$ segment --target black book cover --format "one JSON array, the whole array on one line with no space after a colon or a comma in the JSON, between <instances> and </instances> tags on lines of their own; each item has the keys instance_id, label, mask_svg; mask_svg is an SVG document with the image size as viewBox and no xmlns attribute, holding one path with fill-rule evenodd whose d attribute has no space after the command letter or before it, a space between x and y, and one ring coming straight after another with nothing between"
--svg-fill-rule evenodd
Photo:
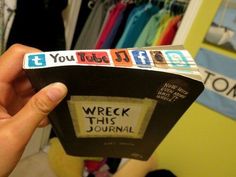
<instances>
[{"instance_id":1,"label":"black book cover","mask_svg":"<svg viewBox=\"0 0 236 177\"><path fill-rule=\"evenodd\" d=\"M65 150L69 155L92 157L125 157L143 160L147 160L160 143L202 91L204 87L196 65L194 61L186 50L151 48L153 49L134 49L90 50L61 51L26 54L24 62L24 68L32 84L36 91L53 82L63 82L68 88L68 93L65 99L50 113L49 118L53 127Z\"/></svg>"}]
</instances>

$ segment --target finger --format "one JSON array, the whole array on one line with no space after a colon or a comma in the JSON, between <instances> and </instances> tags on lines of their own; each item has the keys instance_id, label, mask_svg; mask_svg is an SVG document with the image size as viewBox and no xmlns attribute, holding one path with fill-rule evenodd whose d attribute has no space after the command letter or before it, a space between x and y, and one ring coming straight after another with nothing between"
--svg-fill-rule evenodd
<instances>
[{"instance_id":1,"label":"finger","mask_svg":"<svg viewBox=\"0 0 236 177\"><path fill-rule=\"evenodd\" d=\"M22 71L22 67L24 55L27 53L31 53L40 52L40 50L22 45L18 44L13 44L5 53L4 52L0 58L0 81L6 82L10 82L12 81L20 75Z\"/></svg>"},{"instance_id":2,"label":"finger","mask_svg":"<svg viewBox=\"0 0 236 177\"><path fill-rule=\"evenodd\" d=\"M47 117L43 119L43 121L42 119L38 125L38 127L41 127L39 128L47 126L49 123L49 119Z\"/></svg>"},{"instance_id":3,"label":"finger","mask_svg":"<svg viewBox=\"0 0 236 177\"><path fill-rule=\"evenodd\" d=\"M32 87L31 83L24 73L24 75L21 75L23 76L17 78L13 83L13 85L15 89L16 94L17 94L23 97L28 97L26 96L32 95L34 89Z\"/></svg>"},{"instance_id":4,"label":"finger","mask_svg":"<svg viewBox=\"0 0 236 177\"><path fill-rule=\"evenodd\" d=\"M0 104L0 121L5 119L9 119L11 117L8 113L6 109L2 106Z\"/></svg>"},{"instance_id":5,"label":"finger","mask_svg":"<svg viewBox=\"0 0 236 177\"><path fill-rule=\"evenodd\" d=\"M23 138L21 139L28 138L29 138L35 129L44 118L53 110L66 95L67 93L67 89L65 85L61 83L55 83L49 85L41 90L31 98L23 108L14 116L14 120L12 123L12 127L15 127L16 129L17 136Z\"/></svg>"}]
</instances>

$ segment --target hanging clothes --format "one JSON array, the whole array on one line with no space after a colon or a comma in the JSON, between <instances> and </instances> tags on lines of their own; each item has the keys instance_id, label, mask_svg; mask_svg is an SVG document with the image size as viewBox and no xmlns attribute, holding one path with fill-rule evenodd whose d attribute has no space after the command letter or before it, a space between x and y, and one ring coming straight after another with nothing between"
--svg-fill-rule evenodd
<instances>
[{"instance_id":1,"label":"hanging clothes","mask_svg":"<svg viewBox=\"0 0 236 177\"><path fill-rule=\"evenodd\" d=\"M153 45L170 45L172 42L176 34L180 23L182 18L182 15L178 15L173 17L169 20L169 21L166 27L163 32L163 33L160 37L159 41L154 41L157 42Z\"/></svg>"},{"instance_id":2,"label":"hanging clothes","mask_svg":"<svg viewBox=\"0 0 236 177\"><path fill-rule=\"evenodd\" d=\"M88 1L86 0L81 0L81 4L77 20L76 26L74 32L73 38L71 46L71 49L74 49L79 36L87 19L88 19L89 15L91 12L93 7L92 7L88 5Z\"/></svg>"},{"instance_id":3,"label":"hanging clothes","mask_svg":"<svg viewBox=\"0 0 236 177\"><path fill-rule=\"evenodd\" d=\"M67 5L67 0L33 0L35 1L29 0L17 0L17 7L15 17L9 36L7 43L7 47L15 43L20 43L34 47L38 48L45 51L54 50L64 50L65 48L64 22L62 16L62 11Z\"/></svg>"},{"instance_id":4,"label":"hanging clothes","mask_svg":"<svg viewBox=\"0 0 236 177\"><path fill-rule=\"evenodd\" d=\"M116 44L117 44L121 37L124 32L126 23L127 23L128 18L133 9L134 9L135 5L134 3L128 3L123 13L122 14L122 20L117 30L115 35L112 40L112 42L109 48L115 48Z\"/></svg>"},{"instance_id":5,"label":"hanging clothes","mask_svg":"<svg viewBox=\"0 0 236 177\"><path fill-rule=\"evenodd\" d=\"M102 27L101 26L100 30L96 43L97 44L99 39L100 39L101 36L103 31L104 31L105 28L108 20L110 16L111 10L112 12L115 7L115 6L113 3L109 8L106 13L106 15L103 22Z\"/></svg>"},{"instance_id":6,"label":"hanging clothes","mask_svg":"<svg viewBox=\"0 0 236 177\"><path fill-rule=\"evenodd\" d=\"M151 46L164 45L170 45L172 42L178 29L178 27L182 17L187 5L185 4L188 2L181 2L173 0L171 1L165 1L163 7L159 12L152 16L144 28L134 46L137 47Z\"/></svg>"},{"instance_id":7,"label":"hanging clothes","mask_svg":"<svg viewBox=\"0 0 236 177\"><path fill-rule=\"evenodd\" d=\"M178 29L178 27L184 12L185 11L187 2L183 1L171 1L166 7L170 13L171 16L170 17L166 22L161 24L159 28L155 37L155 39L152 45L166 45L171 44Z\"/></svg>"},{"instance_id":8,"label":"hanging clothes","mask_svg":"<svg viewBox=\"0 0 236 177\"><path fill-rule=\"evenodd\" d=\"M74 48L75 49L94 49L96 44L97 39L100 33L104 20L106 16L107 11L112 4L112 2L108 0L104 1L102 1L98 0L92 10L86 22L78 39Z\"/></svg>"},{"instance_id":9,"label":"hanging clothes","mask_svg":"<svg viewBox=\"0 0 236 177\"><path fill-rule=\"evenodd\" d=\"M157 33L157 30L160 26L162 24L170 17L170 15L169 11L164 8L165 9L161 9L159 12L152 16L142 31L137 41L134 45L135 47L139 47L150 46L153 44L153 41Z\"/></svg>"},{"instance_id":10,"label":"hanging clothes","mask_svg":"<svg viewBox=\"0 0 236 177\"><path fill-rule=\"evenodd\" d=\"M126 7L126 4L119 2L121 3L117 3L114 7L109 13L108 17L105 23L104 27L98 40L96 45L96 49L102 49L100 48L106 49L104 48L109 48L111 44L113 39L115 36L115 34L118 29L123 17L123 15L122 15Z\"/></svg>"},{"instance_id":11,"label":"hanging clothes","mask_svg":"<svg viewBox=\"0 0 236 177\"><path fill-rule=\"evenodd\" d=\"M118 48L141 47L147 46L167 44L171 44L177 31L181 18L174 18L176 15L183 14L186 8L186 2L171 0L168 1L164 0L143 1L137 5L136 1L119 1L97 0L97 2L84 26L76 45L74 49L92 49L94 48L99 49ZM105 2L110 2L110 6L105 10L101 10L102 8L98 6ZM103 11L103 19L101 14Z\"/></svg>"},{"instance_id":12,"label":"hanging clothes","mask_svg":"<svg viewBox=\"0 0 236 177\"><path fill-rule=\"evenodd\" d=\"M116 46L116 48L124 48L133 47L136 41L143 29L146 24L152 15L156 14L159 10L159 8L151 3L146 3L148 4L142 4L134 8L132 12L131 12L126 25L125 30L121 38Z\"/></svg>"},{"instance_id":13,"label":"hanging clothes","mask_svg":"<svg viewBox=\"0 0 236 177\"><path fill-rule=\"evenodd\" d=\"M160 39L163 34L163 33L171 19L172 18L174 17L169 14L171 13L169 13L163 17L162 18L159 25L158 29L157 29L155 37L152 44L150 45L156 45L156 43L158 43Z\"/></svg>"}]
</instances>

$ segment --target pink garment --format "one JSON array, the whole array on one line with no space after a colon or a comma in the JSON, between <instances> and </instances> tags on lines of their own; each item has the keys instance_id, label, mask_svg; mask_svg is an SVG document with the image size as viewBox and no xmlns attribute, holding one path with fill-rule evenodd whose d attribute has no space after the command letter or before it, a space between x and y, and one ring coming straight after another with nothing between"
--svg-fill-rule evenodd
<instances>
[{"instance_id":1,"label":"pink garment","mask_svg":"<svg viewBox=\"0 0 236 177\"><path fill-rule=\"evenodd\" d=\"M103 30L101 33L101 34L96 44L96 49L100 49L105 41L106 39L106 38L114 25L118 16L119 16L123 9L126 8L126 4L122 3L117 3L114 7L109 13L110 13L108 17L106 22L105 23Z\"/></svg>"}]
</instances>

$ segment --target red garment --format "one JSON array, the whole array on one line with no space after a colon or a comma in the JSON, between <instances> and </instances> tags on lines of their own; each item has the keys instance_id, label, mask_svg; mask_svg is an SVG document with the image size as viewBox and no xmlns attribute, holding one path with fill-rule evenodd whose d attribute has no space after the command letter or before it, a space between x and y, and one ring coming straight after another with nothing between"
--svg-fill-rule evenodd
<instances>
[{"instance_id":1,"label":"red garment","mask_svg":"<svg viewBox=\"0 0 236 177\"><path fill-rule=\"evenodd\" d=\"M173 17L168 24L166 28L161 36L161 38L160 39L156 45L170 45L172 42L178 29L178 27L182 17L183 16L180 15Z\"/></svg>"},{"instance_id":2,"label":"red garment","mask_svg":"<svg viewBox=\"0 0 236 177\"><path fill-rule=\"evenodd\" d=\"M126 6L126 4L122 3L117 3L113 9L109 12L109 15L106 22L105 21L105 25L102 32L101 33L101 34L96 44L96 49L100 49L105 41L106 39L106 38L114 25L118 16L119 16L122 11Z\"/></svg>"},{"instance_id":3,"label":"red garment","mask_svg":"<svg viewBox=\"0 0 236 177\"><path fill-rule=\"evenodd\" d=\"M106 163L106 159L104 159L100 161L92 160L86 160L84 161L84 165L89 173L94 173L94 172L99 170L101 166L102 166Z\"/></svg>"}]
</instances>

